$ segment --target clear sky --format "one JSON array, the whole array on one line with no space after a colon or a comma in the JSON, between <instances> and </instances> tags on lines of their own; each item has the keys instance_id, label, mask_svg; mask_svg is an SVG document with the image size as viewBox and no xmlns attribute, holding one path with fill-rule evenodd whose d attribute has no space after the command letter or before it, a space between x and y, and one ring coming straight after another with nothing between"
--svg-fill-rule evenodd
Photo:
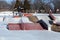
<instances>
[{"instance_id":1,"label":"clear sky","mask_svg":"<svg viewBox=\"0 0 60 40\"><path fill-rule=\"evenodd\" d=\"M7 3L11 3L13 0L5 0Z\"/></svg>"},{"instance_id":2,"label":"clear sky","mask_svg":"<svg viewBox=\"0 0 60 40\"><path fill-rule=\"evenodd\" d=\"M4 0L8 3L10 3L14 0ZM34 2L34 0L30 1L33 2Z\"/></svg>"}]
</instances>

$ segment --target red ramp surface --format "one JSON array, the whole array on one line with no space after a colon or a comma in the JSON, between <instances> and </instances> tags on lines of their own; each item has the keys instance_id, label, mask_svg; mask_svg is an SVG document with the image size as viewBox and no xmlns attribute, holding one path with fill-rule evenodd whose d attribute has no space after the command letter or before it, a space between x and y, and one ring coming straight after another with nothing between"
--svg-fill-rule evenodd
<instances>
[{"instance_id":1,"label":"red ramp surface","mask_svg":"<svg viewBox=\"0 0 60 40\"><path fill-rule=\"evenodd\" d=\"M22 29L25 30L43 30L42 26L38 23L22 23L21 26Z\"/></svg>"},{"instance_id":2,"label":"red ramp surface","mask_svg":"<svg viewBox=\"0 0 60 40\"><path fill-rule=\"evenodd\" d=\"M11 30L43 30L42 26L38 23L27 23L15 24L10 23L9 25L8 23L8 29Z\"/></svg>"},{"instance_id":3,"label":"red ramp surface","mask_svg":"<svg viewBox=\"0 0 60 40\"><path fill-rule=\"evenodd\" d=\"M20 25L21 24L17 24L12 23L8 24L8 29L11 30L21 30Z\"/></svg>"}]
</instances>

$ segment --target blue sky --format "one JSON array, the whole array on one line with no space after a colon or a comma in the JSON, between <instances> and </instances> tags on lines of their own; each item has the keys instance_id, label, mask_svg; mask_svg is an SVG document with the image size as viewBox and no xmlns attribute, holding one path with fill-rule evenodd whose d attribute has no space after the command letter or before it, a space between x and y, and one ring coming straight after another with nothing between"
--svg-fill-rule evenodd
<instances>
[{"instance_id":1,"label":"blue sky","mask_svg":"<svg viewBox=\"0 0 60 40\"><path fill-rule=\"evenodd\" d=\"M54 0L42 0L42 2L46 3L46 4Z\"/></svg>"},{"instance_id":2,"label":"blue sky","mask_svg":"<svg viewBox=\"0 0 60 40\"><path fill-rule=\"evenodd\" d=\"M13 0L5 0L6 2L10 4ZM31 1L33 2L34 0Z\"/></svg>"},{"instance_id":3,"label":"blue sky","mask_svg":"<svg viewBox=\"0 0 60 40\"><path fill-rule=\"evenodd\" d=\"M7 3L11 3L13 0L5 0Z\"/></svg>"}]
</instances>

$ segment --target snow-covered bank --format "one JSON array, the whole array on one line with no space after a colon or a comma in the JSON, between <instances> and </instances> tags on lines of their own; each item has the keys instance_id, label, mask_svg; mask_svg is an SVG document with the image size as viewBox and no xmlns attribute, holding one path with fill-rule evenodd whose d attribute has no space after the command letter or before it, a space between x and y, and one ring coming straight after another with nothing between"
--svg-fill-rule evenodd
<instances>
[{"instance_id":1,"label":"snow-covered bank","mask_svg":"<svg viewBox=\"0 0 60 40\"><path fill-rule=\"evenodd\" d=\"M39 19L37 20L41 20L41 19L48 25L49 29L50 30L16 30L18 31L14 30L16 31L9 30L7 29L8 23L34 23L32 22L27 18L29 17L24 16L16 18L13 18L13 12L9 12L11 11L7 12L9 11L5 12L0 12L0 40L60 40L60 33L51 31L51 26L49 22L50 18L47 16L50 14L44 14L40 13L34 14L32 15L35 16ZM56 20L60 19L60 14L52 14L58 19ZM16 12L15 11L15 13L16 13Z\"/></svg>"},{"instance_id":2,"label":"snow-covered bank","mask_svg":"<svg viewBox=\"0 0 60 40\"><path fill-rule=\"evenodd\" d=\"M11 11L3 11L5 12L0 12L0 16L13 16L13 12Z\"/></svg>"},{"instance_id":3,"label":"snow-covered bank","mask_svg":"<svg viewBox=\"0 0 60 40\"><path fill-rule=\"evenodd\" d=\"M1 13L0 11L0 16L13 16L13 13L15 16L17 12L18 13L17 11L12 12L14 11L2 11ZM45 15L46 16L50 14L47 13L30 13L34 15L32 16L40 16L40 15L44 16ZM60 15L59 13L53 13L53 15L58 16ZM24 13L23 12L23 14L24 14Z\"/></svg>"},{"instance_id":4,"label":"snow-covered bank","mask_svg":"<svg viewBox=\"0 0 60 40\"><path fill-rule=\"evenodd\" d=\"M60 40L60 33L53 32L45 31L40 31L36 30L30 31L6 31L0 30L1 34L0 32L0 40Z\"/></svg>"}]
</instances>

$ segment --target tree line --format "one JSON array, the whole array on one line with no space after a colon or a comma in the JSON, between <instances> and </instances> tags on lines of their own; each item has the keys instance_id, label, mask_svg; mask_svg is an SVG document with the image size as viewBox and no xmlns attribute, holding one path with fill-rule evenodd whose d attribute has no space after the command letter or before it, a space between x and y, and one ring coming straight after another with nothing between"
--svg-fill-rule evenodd
<instances>
[{"instance_id":1,"label":"tree line","mask_svg":"<svg viewBox=\"0 0 60 40\"><path fill-rule=\"evenodd\" d=\"M9 3L8 3L4 1L0 1L0 9L5 9L6 11L6 9L10 10L14 10L13 9L15 6L16 4L16 6L19 5L23 8L25 9L23 10L46 10L44 11L49 12L50 8L54 13L57 8L60 9L60 4L59 6L60 2L59 0L54 0L50 2L48 2L48 4L43 3L42 0L34 0L34 2L31 0L24 0L23 2L19 0L19 2L15 3L17 2L13 0L10 5ZM51 5L52 2L54 6L54 9L52 9L52 5L51 7L52 3Z\"/></svg>"}]
</instances>

